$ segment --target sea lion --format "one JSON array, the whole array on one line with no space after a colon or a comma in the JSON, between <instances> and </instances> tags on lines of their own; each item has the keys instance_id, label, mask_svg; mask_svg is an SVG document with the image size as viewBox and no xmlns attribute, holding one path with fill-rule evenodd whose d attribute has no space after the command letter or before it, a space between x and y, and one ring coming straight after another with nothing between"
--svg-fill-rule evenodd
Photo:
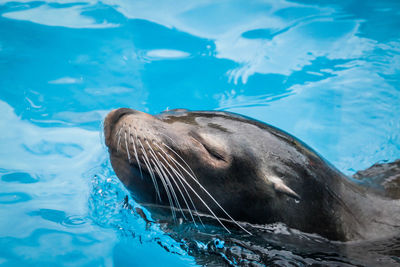
<instances>
[{"instance_id":1,"label":"sea lion","mask_svg":"<svg viewBox=\"0 0 400 267\"><path fill-rule=\"evenodd\" d=\"M316 233L329 239L342 241L381 238L394 235L400 232L400 201L375 192L371 187L363 187L351 181L304 143L287 133L272 126L250 118L229 112L209 111L190 111L183 109L173 110L154 115L127 108L121 108L110 112L106 117L104 123L105 142L109 152L112 166L117 176L132 193L134 199L140 203L151 203L169 206L174 218L180 216L198 223L202 221L198 213L210 214L229 232L229 228L223 219L230 220L243 230L251 234L239 221L255 224L265 224L281 222L290 227L309 233Z\"/></svg>"}]
</instances>

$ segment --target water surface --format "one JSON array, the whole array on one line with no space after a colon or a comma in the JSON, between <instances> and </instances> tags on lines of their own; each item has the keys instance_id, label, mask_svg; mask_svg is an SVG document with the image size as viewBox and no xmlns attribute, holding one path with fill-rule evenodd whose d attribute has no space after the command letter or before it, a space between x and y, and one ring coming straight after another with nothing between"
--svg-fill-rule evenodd
<instances>
[{"instance_id":1,"label":"water surface","mask_svg":"<svg viewBox=\"0 0 400 267\"><path fill-rule=\"evenodd\" d=\"M119 182L110 165L107 152L101 140L101 122L107 112L117 107L130 107L154 114L172 108L233 111L270 123L300 138L347 175L381 161L392 161L400 157L400 5L398 1L249 1L126 1L113 0L95 1L14 1L0 0L0 266L184 266L258 263L263 264L366 264L370 259L358 262L356 258L372 248L382 252L370 257L388 263L399 261L399 241L365 245L353 248L341 247L337 255L328 254L330 247L315 251L315 240L310 241L311 250L298 250L304 244L296 243L301 233L286 242L284 227L263 230L261 241L226 235L218 229L207 229L213 234L205 235L188 225L189 230L156 224L147 226L141 217L123 203L127 192ZM257 250L253 245L264 244ZM130 205L137 205L129 198Z\"/></svg>"}]
</instances>

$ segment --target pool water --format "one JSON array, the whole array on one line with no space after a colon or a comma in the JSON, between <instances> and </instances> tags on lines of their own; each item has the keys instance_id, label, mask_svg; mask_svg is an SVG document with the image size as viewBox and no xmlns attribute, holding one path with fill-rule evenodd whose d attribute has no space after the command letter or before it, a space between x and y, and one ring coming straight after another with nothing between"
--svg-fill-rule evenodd
<instances>
[{"instance_id":1,"label":"pool water","mask_svg":"<svg viewBox=\"0 0 400 267\"><path fill-rule=\"evenodd\" d=\"M220 229L210 227L205 235L191 225L159 224L148 225L135 210L136 205L114 174L101 135L101 122L108 111L120 107L129 107L154 114L167 109L184 108L195 110L222 110L240 113L274 125L294 135L308 144L344 173L350 175L377 162L392 161L400 157L400 1L306 1L126 1L120 0L16 1L0 0L0 266L206 266L259 264L264 265L353 264L364 265L393 264L400 262L399 241L369 244L346 249L347 253L332 254L330 245L312 237L298 233L293 237L283 225L275 225L259 234L261 240L241 238L240 234L228 236ZM363 259L357 259L367 251L382 252ZM310 240L308 248L298 240Z\"/></svg>"}]
</instances>

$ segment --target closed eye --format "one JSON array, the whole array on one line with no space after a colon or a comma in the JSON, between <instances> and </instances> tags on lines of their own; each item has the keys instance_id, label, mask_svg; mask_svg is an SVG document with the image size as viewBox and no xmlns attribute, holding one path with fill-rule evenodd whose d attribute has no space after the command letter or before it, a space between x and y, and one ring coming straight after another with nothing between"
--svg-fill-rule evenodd
<instances>
[{"instance_id":1,"label":"closed eye","mask_svg":"<svg viewBox=\"0 0 400 267\"><path fill-rule=\"evenodd\" d=\"M208 145L201 142L201 143L211 156L212 156L218 160L221 160L226 162L225 158L217 151L214 149L208 146Z\"/></svg>"},{"instance_id":2,"label":"closed eye","mask_svg":"<svg viewBox=\"0 0 400 267\"><path fill-rule=\"evenodd\" d=\"M200 135L195 132L191 132L190 134L196 141L200 143L211 156L217 160L221 160L222 161L227 162L227 161L223 155L223 153L219 151L218 150L218 149L208 144Z\"/></svg>"}]
</instances>

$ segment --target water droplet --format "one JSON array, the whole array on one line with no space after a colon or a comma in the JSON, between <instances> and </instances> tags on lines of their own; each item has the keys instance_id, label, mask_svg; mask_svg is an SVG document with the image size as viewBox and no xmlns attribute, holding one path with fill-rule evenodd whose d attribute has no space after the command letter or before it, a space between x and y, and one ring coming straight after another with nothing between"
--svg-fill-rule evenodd
<instances>
[{"instance_id":1,"label":"water droplet","mask_svg":"<svg viewBox=\"0 0 400 267\"><path fill-rule=\"evenodd\" d=\"M219 249L222 249L224 246L224 241L219 239L215 239L214 242L215 247Z\"/></svg>"}]
</instances>

